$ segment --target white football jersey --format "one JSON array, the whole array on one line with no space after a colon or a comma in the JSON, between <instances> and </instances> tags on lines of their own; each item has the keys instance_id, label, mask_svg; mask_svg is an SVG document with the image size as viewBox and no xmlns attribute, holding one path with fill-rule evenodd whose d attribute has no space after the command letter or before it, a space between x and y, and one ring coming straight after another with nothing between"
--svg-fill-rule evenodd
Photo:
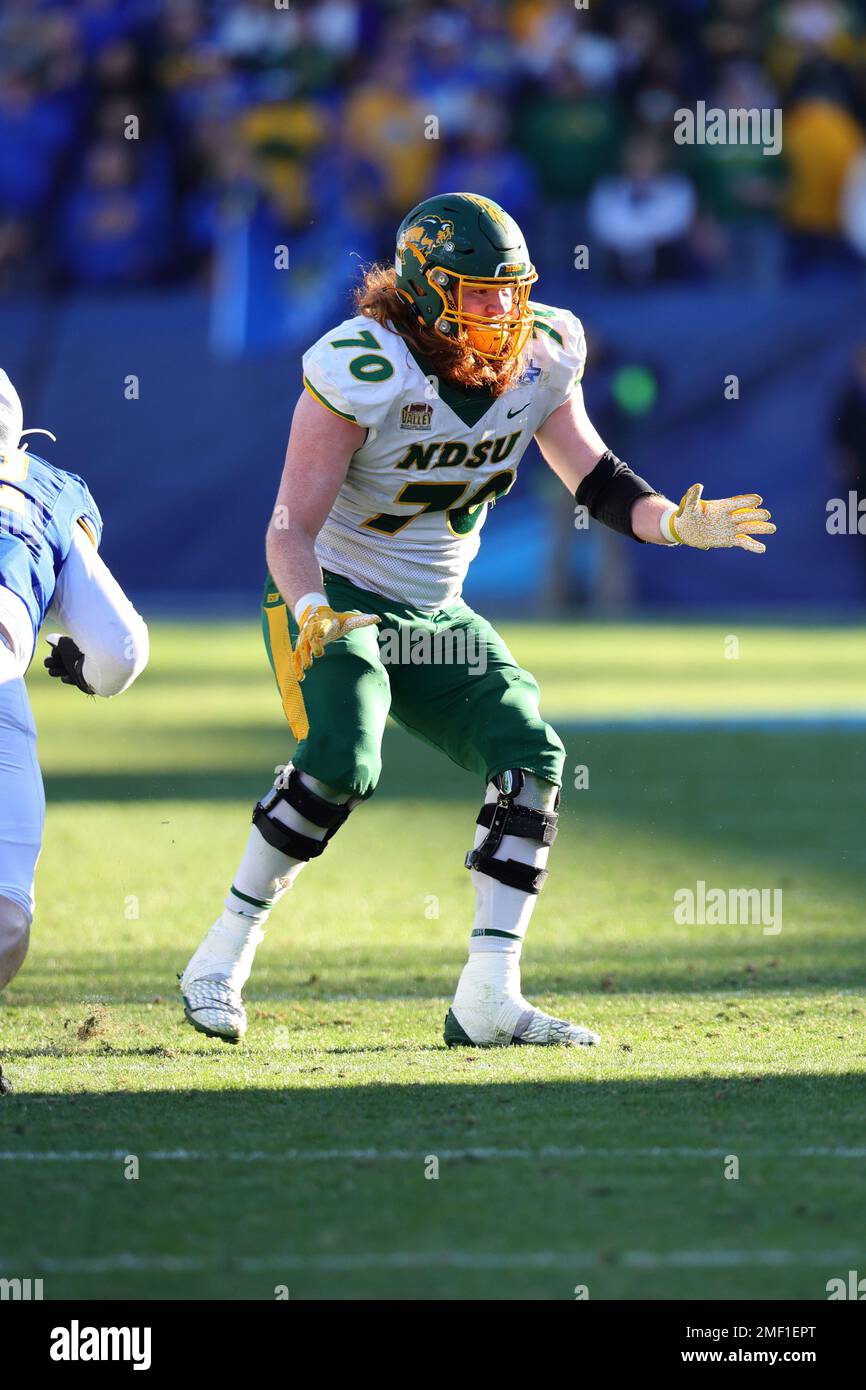
<instances>
[{"instance_id":1,"label":"white football jersey","mask_svg":"<svg viewBox=\"0 0 866 1390\"><path fill-rule=\"evenodd\" d=\"M459 597L468 567L476 554L488 508L513 486L519 461L540 425L569 397L583 373L586 351L583 327L570 311L532 304L536 326L524 352L525 369L513 387L494 400L428 376L398 333L362 315L347 320L318 340L303 357L304 385L327 409L366 428L367 439L351 459L345 481L315 544L316 555L323 568L345 576L359 586L423 611L435 611Z\"/></svg>"}]
</instances>

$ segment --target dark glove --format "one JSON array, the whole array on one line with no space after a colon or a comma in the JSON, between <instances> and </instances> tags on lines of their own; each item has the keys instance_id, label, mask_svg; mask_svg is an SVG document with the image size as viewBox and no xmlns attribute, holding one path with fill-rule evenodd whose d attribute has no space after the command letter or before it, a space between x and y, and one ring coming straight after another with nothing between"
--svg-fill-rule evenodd
<instances>
[{"instance_id":1,"label":"dark glove","mask_svg":"<svg viewBox=\"0 0 866 1390\"><path fill-rule=\"evenodd\" d=\"M46 638L52 653L44 660L44 665L51 676L59 678L63 683L76 686L86 694L91 695L95 693L85 680L83 674L84 655L70 637L66 636L51 635Z\"/></svg>"}]
</instances>

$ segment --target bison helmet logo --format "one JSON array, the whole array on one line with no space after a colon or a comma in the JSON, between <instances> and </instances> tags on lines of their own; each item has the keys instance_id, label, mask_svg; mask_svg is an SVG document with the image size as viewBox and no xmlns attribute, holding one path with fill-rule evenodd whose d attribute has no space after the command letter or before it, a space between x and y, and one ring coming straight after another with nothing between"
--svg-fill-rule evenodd
<instances>
[{"instance_id":1,"label":"bison helmet logo","mask_svg":"<svg viewBox=\"0 0 866 1390\"><path fill-rule=\"evenodd\" d=\"M454 236L453 222L442 219L434 214L424 215L416 224L411 226L402 234L398 247L398 255L403 257L408 249L413 252L422 266L430 253Z\"/></svg>"}]
</instances>

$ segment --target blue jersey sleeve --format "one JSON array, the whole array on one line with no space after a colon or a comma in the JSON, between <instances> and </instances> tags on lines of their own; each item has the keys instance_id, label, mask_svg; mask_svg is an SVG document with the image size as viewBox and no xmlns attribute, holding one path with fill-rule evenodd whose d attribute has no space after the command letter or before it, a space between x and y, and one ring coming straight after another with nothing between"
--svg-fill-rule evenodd
<instances>
[{"instance_id":1,"label":"blue jersey sleeve","mask_svg":"<svg viewBox=\"0 0 866 1390\"><path fill-rule=\"evenodd\" d=\"M100 512L85 482L75 474L66 474L66 485L64 489L62 511L71 541L72 530L75 522L81 522L97 549L101 544L103 524Z\"/></svg>"},{"instance_id":2,"label":"blue jersey sleeve","mask_svg":"<svg viewBox=\"0 0 866 1390\"><path fill-rule=\"evenodd\" d=\"M16 594L26 605L33 625L34 639L52 602L57 578L70 550L76 525L81 524L97 548L101 542L103 525L101 515L84 481L76 475L66 472L23 450L17 450L0 456L0 584Z\"/></svg>"}]
</instances>

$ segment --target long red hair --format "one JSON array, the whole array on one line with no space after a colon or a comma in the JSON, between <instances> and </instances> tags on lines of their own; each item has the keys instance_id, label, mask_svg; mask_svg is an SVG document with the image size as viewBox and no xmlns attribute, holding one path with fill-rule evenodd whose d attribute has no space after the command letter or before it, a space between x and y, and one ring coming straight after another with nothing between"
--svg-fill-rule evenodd
<instances>
[{"instance_id":1,"label":"long red hair","mask_svg":"<svg viewBox=\"0 0 866 1390\"><path fill-rule=\"evenodd\" d=\"M410 305L400 296L396 288L396 273L393 267L376 264L367 270L355 293L356 312L374 320L384 327L391 325L419 355L429 361L432 373L456 385L468 388L484 386L497 398L515 384L524 367L523 353L509 360L499 361L483 358L475 352L465 334L452 341L444 338L433 329L420 322Z\"/></svg>"}]
</instances>

